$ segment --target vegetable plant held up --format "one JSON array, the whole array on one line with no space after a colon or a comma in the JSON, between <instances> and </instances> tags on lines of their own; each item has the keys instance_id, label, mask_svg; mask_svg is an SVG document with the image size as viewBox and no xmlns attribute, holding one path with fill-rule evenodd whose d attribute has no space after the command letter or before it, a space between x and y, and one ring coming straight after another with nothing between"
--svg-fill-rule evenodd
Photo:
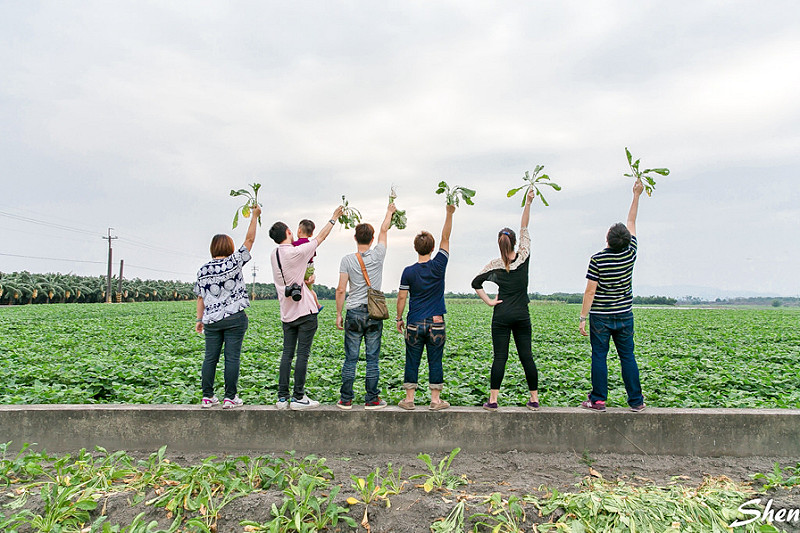
<instances>
[{"instance_id":1,"label":"vegetable plant held up","mask_svg":"<svg viewBox=\"0 0 800 533\"><path fill-rule=\"evenodd\" d=\"M344 195L342 197L342 204L343 210L341 215L339 216L338 221L345 229L351 229L361 222L362 218L361 212L350 206Z\"/></svg>"},{"instance_id":2,"label":"vegetable plant held up","mask_svg":"<svg viewBox=\"0 0 800 533\"><path fill-rule=\"evenodd\" d=\"M390 226L390 228L393 226L400 230L405 229L407 225L407 220L406 211L397 209L392 215ZM396 192L394 187L392 187L389 199L389 203L393 203L397 196Z\"/></svg>"},{"instance_id":3,"label":"vegetable plant held up","mask_svg":"<svg viewBox=\"0 0 800 533\"><path fill-rule=\"evenodd\" d=\"M447 201L447 205L452 205L459 206L460 199L463 199L467 205L474 205L472 198L476 195L476 191L460 186L456 186L452 188L444 181L440 181L435 194L440 194L445 193Z\"/></svg>"},{"instance_id":4,"label":"vegetable plant held up","mask_svg":"<svg viewBox=\"0 0 800 533\"><path fill-rule=\"evenodd\" d=\"M261 186L261 183L254 183L249 185L253 192L246 189L232 190L230 192L230 196L235 197L242 196L246 197L246 202L238 208L235 214L232 226L234 230L238 225L238 221L240 212L245 218L249 218L251 209L260 204L258 202L258 192ZM261 218L259 215L258 223L261 225Z\"/></svg>"},{"instance_id":5,"label":"vegetable plant held up","mask_svg":"<svg viewBox=\"0 0 800 533\"><path fill-rule=\"evenodd\" d=\"M557 183L550 181L548 174L538 174L544 169L543 165L537 165L532 174L528 171L525 171L524 179L526 183L520 187L512 189L507 192L507 197L511 197L521 190L526 189L521 205L524 207L527 195L530 190L534 190L545 206L550 206L540 191L539 186L547 185L560 192L561 188Z\"/></svg>"},{"instance_id":6,"label":"vegetable plant held up","mask_svg":"<svg viewBox=\"0 0 800 533\"><path fill-rule=\"evenodd\" d=\"M646 192L648 196L651 196L652 192L655 188L656 183L651 173L658 174L662 176L668 176L670 172L668 168L658 168L639 170L640 160L639 158L634 161L630 151L629 151L627 147L625 148L627 160L632 173L623 175L627 177L632 177L639 181L642 181Z\"/></svg>"}]
</instances>

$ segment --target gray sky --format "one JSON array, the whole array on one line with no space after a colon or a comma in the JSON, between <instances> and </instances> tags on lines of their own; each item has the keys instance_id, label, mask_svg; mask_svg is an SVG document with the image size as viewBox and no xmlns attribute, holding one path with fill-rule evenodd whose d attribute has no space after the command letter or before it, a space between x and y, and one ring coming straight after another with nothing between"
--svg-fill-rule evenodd
<instances>
[{"instance_id":1,"label":"gray sky","mask_svg":"<svg viewBox=\"0 0 800 533\"><path fill-rule=\"evenodd\" d=\"M476 205L456 212L446 288L466 292L473 275L497 254L496 235L501 226L519 227L519 198L506 199L506 191L521 184L522 173L540 163L564 191L547 195L552 207L533 206L531 292L583 291L589 256L603 247L606 227L625 218L631 197L624 152L626 146L648 166L670 167L651 198L643 196L638 224L640 248L634 283L639 294L713 293L799 295L800 151L800 19L796 2L376 2L372 1L224 2L0 2L0 254L55 258L46 260L0 255L0 271L105 273L106 227L115 227L115 261L124 257L128 277L190 280L207 257L211 235L228 231L238 202L227 191L261 181L264 226L253 251L260 281L272 281L267 255L274 247L265 230L277 219L294 227L304 216L324 224L343 193L377 227L392 183L398 187L398 207L408 210L408 230L391 230L383 290L396 289L402 268L416 260L411 241L420 228L439 236L444 213L443 199L433 193L440 179L477 189ZM318 282L335 286L341 256L355 250L351 231L337 229L317 254ZM245 224L230 233L241 243Z\"/></svg>"}]
</instances>

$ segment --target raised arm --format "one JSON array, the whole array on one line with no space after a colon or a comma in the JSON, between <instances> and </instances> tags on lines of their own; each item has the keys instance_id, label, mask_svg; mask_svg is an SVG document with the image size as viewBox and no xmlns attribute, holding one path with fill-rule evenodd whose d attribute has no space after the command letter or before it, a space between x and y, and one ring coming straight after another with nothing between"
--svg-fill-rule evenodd
<instances>
[{"instance_id":1,"label":"raised arm","mask_svg":"<svg viewBox=\"0 0 800 533\"><path fill-rule=\"evenodd\" d=\"M243 245L250 251L252 248L256 236L257 224L258 219L261 214L262 210L260 206L257 205L251 209L251 218L245 238Z\"/></svg>"},{"instance_id":2,"label":"raised arm","mask_svg":"<svg viewBox=\"0 0 800 533\"><path fill-rule=\"evenodd\" d=\"M378 242L386 246L387 242L387 235L391 222L392 214L396 211L396 207L393 203L389 203L386 213L385 217L381 225L379 233Z\"/></svg>"},{"instance_id":3,"label":"raised arm","mask_svg":"<svg viewBox=\"0 0 800 533\"><path fill-rule=\"evenodd\" d=\"M528 227L530 220L530 211L532 202L535 197L535 190L532 190L527 193L526 202L524 207L521 219L521 228L525 228Z\"/></svg>"},{"instance_id":4,"label":"raised arm","mask_svg":"<svg viewBox=\"0 0 800 533\"><path fill-rule=\"evenodd\" d=\"M317 234L316 238L318 245L322 243L327 238L331 231L336 221L342 213L342 206L338 206L332 215L331 219L326 223L324 228Z\"/></svg>"},{"instance_id":5,"label":"raised arm","mask_svg":"<svg viewBox=\"0 0 800 533\"><path fill-rule=\"evenodd\" d=\"M644 188L641 180L637 180L634 184L633 189L633 200L628 215L626 225L632 236L636 236L636 220L638 212L639 199Z\"/></svg>"},{"instance_id":6,"label":"raised arm","mask_svg":"<svg viewBox=\"0 0 800 533\"><path fill-rule=\"evenodd\" d=\"M444 251L449 253L449 243L452 227L453 215L456 209L455 205L446 205L446 216L444 225L442 231L441 239L439 248Z\"/></svg>"}]
</instances>

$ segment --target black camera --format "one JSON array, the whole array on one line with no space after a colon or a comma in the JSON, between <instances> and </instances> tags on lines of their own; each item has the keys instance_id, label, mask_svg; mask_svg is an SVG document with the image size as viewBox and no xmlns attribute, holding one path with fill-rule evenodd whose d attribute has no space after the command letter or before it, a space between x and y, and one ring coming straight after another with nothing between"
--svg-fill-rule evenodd
<instances>
[{"instance_id":1,"label":"black camera","mask_svg":"<svg viewBox=\"0 0 800 533\"><path fill-rule=\"evenodd\" d=\"M288 286L285 286L285 298L292 298L292 300L297 301L301 300L302 296L302 289L301 285L297 283L294 283Z\"/></svg>"}]
</instances>

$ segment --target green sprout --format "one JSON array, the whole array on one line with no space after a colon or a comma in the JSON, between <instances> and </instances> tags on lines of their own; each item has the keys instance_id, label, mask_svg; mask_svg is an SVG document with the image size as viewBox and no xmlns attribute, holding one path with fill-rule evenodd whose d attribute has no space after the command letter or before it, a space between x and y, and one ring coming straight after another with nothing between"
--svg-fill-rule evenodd
<instances>
[{"instance_id":1,"label":"green sprout","mask_svg":"<svg viewBox=\"0 0 800 533\"><path fill-rule=\"evenodd\" d=\"M361 222L362 218L361 212L350 206L344 195L342 195L342 204L343 210L341 215L339 216L338 221L345 229L351 229Z\"/></svg>"},{"instance_id":2,"label":"green sprout","mask_svg":"<svg viewBox=\"0 0 800 533\"><path fill-rule=\"evenodd\" d=\"M461 186L449 187L445 181L440 181L435 194L439 194L446 193L447 205L454 205L458 208L460 199L463 199L467 205L474 205L472 198L476 195L476 191Z\"/></svg>"},{"instance_id":3,"label":"green sprout","mask_svg":"<svg viewBox=\"0 0 800 533\"><path fill-rule=\"evenodd\" d=\"M238 225L238 221L240 212L245 218L249 218L251 209L260 204L258 202L258 191L261 187L261 183L249 184L252 190L252 194L248 189L231 190L229 195L233 197L244 196L247 198L246 202L238 208L234 217L232 228L235 229ZM261 218L259 215L258 223L261 225Z\"/></svg>"},{"instance_id":4,"label":"green sprout","mask_svg":"<svg viewBox=\"0 0 800 533\"><path fill-rule=\"evenodd\" d=\"M390 228L393 226L401 230L405 229L407 225L407 220L406 211L397 209L392 215L390 226ZM394 187L392 187L389 200L392 205L397 196L396 192Z\"/></svg>"},{"instance_id":5,"label":"green sprout","mask_svg":"<svg viewBox=\"0 0 800 533\"><path fill-rule=\"evenodd\" d=\"M643 181L644 188L648 196L651 196L652 192L655 188L656 183L654 178L649 173L655 173L664 176L668 176L670 173L669 169L665 168L658 168L639 170L640 159L636 159L635 163L631 154L627 147L625 149L628 163L630 168L631 168L632 174L624 174L624 176L636 178L637 181Z\"/></svg>"},{"instance_id":6,"label":"green sprout","mask_svg":"<svg viewBox=\"0 0 800 533\"><path fill-rule=\"evenodd\" d=\"M545 167L542 165L537 165L532 174L528 171L525 171L524 179L527 183L520 187L507 191L507 197L511 197L521 190L526 189L521 205L524 206L526 201L527 195L533 189L537 195L545 206L550 206L540 191L539 186L543 185L547 185L560 192L561 188L557 183L550 181L549 175L545 174L539 175L539 172Z\"/></svg>"}]
</instances>

